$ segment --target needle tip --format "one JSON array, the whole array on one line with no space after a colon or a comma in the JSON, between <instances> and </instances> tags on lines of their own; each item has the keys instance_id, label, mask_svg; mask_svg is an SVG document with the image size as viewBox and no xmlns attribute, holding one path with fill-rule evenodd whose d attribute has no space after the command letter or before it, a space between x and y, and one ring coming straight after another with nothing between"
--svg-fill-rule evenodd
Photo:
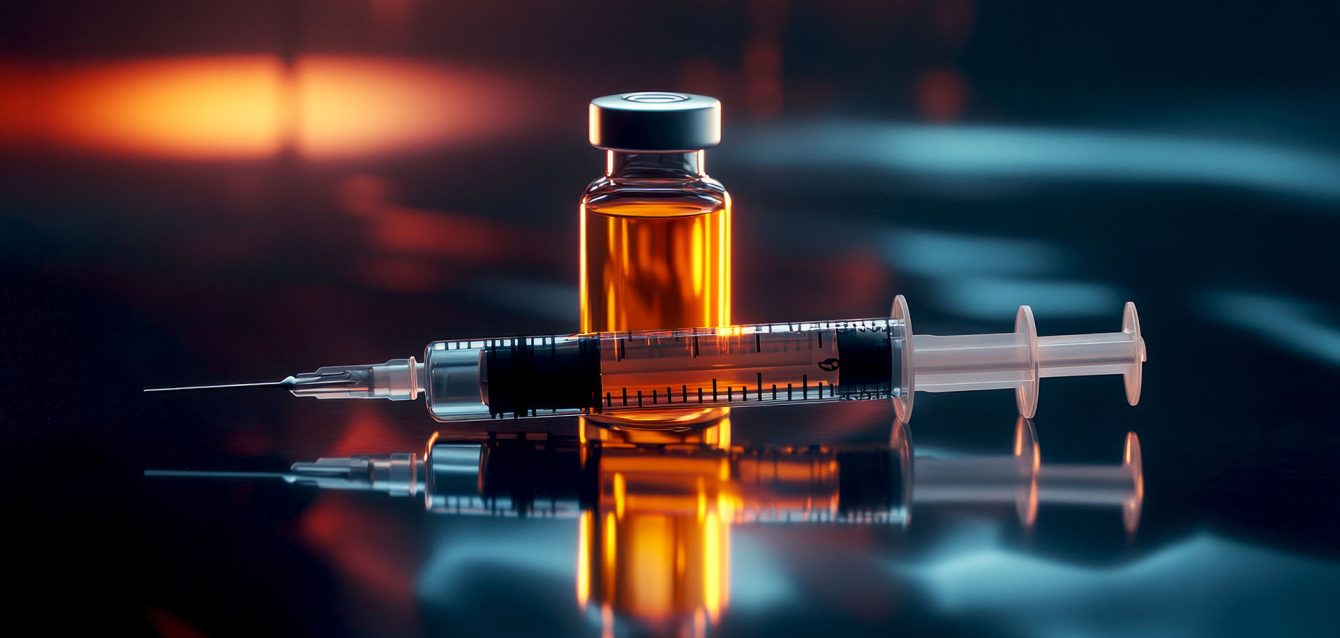
<instances>
[{"instance_id":1,"label":"needle tip","mask_svg":"<svg viewBox=\"0 0 1340 638\"><path fill-rule=\"evenodd\" d=\"M228 384L174 387L144 388L142 392L160 392L181 391L204 390L258 387L279 386L285 385L286 381L268 381L266 382L257 382Z\"/></svg>"}]
</instances>

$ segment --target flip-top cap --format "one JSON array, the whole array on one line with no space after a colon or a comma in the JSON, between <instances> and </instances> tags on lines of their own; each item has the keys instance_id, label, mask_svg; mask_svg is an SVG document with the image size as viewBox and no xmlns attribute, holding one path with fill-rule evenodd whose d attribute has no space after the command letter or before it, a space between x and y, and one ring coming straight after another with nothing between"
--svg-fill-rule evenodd
<instances>
[{"instance_id":1,"label":"flip-top cap","mask_svg":"<svg viewBox=\"0 0 1340 638\"><path fill-rule=\"evenodd\" d=\"M719 100L711 97L677 92L634 92L604 96L592 100L589 109L589 140L592 145L606 150L673 152L687 152L715 146L721 142L721 106Z\"/></svg>"}]
</instances>

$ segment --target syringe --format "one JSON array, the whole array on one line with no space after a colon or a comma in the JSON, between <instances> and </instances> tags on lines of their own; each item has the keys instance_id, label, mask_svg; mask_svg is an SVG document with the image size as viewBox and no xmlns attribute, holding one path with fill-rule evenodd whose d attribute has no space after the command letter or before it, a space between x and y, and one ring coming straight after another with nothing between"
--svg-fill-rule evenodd
<instances>
[{"instance_id":1,"label":"syringe","mask_svg":"<svg viewBox=\"0 0 1340 638\"><path fill-rule=\"evenodd\" d=\"M1135 405L1139 398L1145 350L1134 303L1126 302L1120 332L1038 337L1030 307L1020 306L1012 333L942 336L913 334L905 299L898 295L887 318L740 325L728 327L436 341L427 345L423 363L412 357L365 365L329 366L274 382L150 389L160 391L266 385L286 388L294 395L330 399L379 398L410 401L424 394L430 414L439 422L628 412L674 408L748 407L853 400L892 399L900 421L911 417L914 393L1015 389L1018 411L1031 418L1036 408L1041 377L1123 375L1128 403Z\"/></svg>"}]
</instances>

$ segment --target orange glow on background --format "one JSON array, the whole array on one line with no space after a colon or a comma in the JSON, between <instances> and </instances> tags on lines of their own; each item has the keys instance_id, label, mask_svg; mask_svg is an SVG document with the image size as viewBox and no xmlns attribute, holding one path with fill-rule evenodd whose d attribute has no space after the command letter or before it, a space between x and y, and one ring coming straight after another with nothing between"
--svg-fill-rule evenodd
<instances>
[{"instance_id":1,"label":"orange glow on background","mask_svg":"<svg viewBox=\"0 0 1340 638\"><path fill-rule=\"evenodd\" d=\"M390 633L414 632L415 614L414 575L424 559L414 547L403 542L410 532L403 523L378 515L376 509L340 494L323 494L304 513L298 524L298 532L304 543L328 562L337 576L348 586L355 589L359 598L375 603L365 610L350 608L341 612L347 614L372 613L378 626Z\"/></svg>"},{"instance_id":2,"label":"orange glow on background","mask_svg":"<svg viewBox=\"0 0 1340 638\"><path fill-rule=\"evenodd\" d=\"M349 401L347 413L334 418L319 415L298 421L295 427L277 433L278 443L272 446L272 452L290 458L357 456L363 454L415 449L422 445L421 433L396 421L366 401Z\"/></svg>"},{"instance_id":3,"label":"orange glow on background","mask_svg":"<svg viewBox=\"0 0 1340 638\"><path fill-rule=\"evenodd\" d=\"M305 157L331 159L421 150L494 133L519 120L506 104L518 102L510 84L481 74L436 64L392 58L319 55L301 56L290 70L274 55L157 58L104 63L63 63L1 62L0 142L35 144L93 152L202 159L264 158L291 149Z\"/></svg>"},{"instance_id":4,"label":"orange glow on background","mask_svg":"<svg viewBox=\"0 0 1340 638\"><path fill-rule=\"evenodd\" d=\"M212 58L147 60L79 65L45 65L24 70L16 87L19 120L15 123L8 111L4 119L17 126L5 132L57 145L114 152L142 152L187 155L252 156L276 152L281 134L281 66L277 58L262 55Z\"/></svg>"},{"instance_id":5,"label":"orange glow on background","mask_svg":"<svg viewBox=\"0 0 1340 638\"><path fill-rule=\"evenodd\" d=\"M336 190L337 205L346 213L364 222L362 237L369 250L354 261L355 275L362 282L378 289L414 293L434 292L466 281L458 263L476 265L534 263L542 267L553 267L551 236L532 227L495 220L483 215L408 206L397 203L397 194L391 180L368 174L355 174L340 180Z\"/></svg>"},{"instance_id":6,"label":"orange glow on background","mask_svg":"<svg viewBox=\"0 0 1340 638\"><path fill-rule=\"evenodd\" d=\"M925 119L934 122L952 122L961 116L966 106L968 89L965 79L953 70L937 69L925 72L916 83L915 96L918 107Z\"/></svg>"},{"instance_id":7,"label":"orange glow on background","mask_svg":"<svg viewBox=\"0 0 1340 638\"><path fill-rule=\"evenodd\" d=\"M183 619L163 610L151 608L147 610L147 617L158 636L165 638L206 638L206 634Z\"/></svg>"},{"instance_id":8,"label":"orange glow on background","mask_svg":"<svg viewBox=\"0 0 1340 638\"><path fill-rule=\"evenodd\" d=\"M392 185L385 179L369 175L355 175L342 180L339 189L340 204L348 214L370 220L369 237L376 246L391 254L448 257L480 263L502 261L503 257L495 247L502 242L525 240L526 228L504 225L476 215L409 207L393 203Z\"/></svg>"}]
</instances>

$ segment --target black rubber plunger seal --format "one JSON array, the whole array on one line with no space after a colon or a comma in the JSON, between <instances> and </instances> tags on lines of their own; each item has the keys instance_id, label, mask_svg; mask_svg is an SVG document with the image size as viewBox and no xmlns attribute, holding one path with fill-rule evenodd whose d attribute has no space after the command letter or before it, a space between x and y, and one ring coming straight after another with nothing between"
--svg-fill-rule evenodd
<instances>
[{"instance_id":1,"label":"black rubber plunger seal","mask_svg":"<svg viewBox=\"0 0 1340 638\"><path fill-rule=\"evenodd\" d=\"M481 472L477 485L470 485L471 495L477 494L488 502L509 502L514 513L525 515L556 501L571 500L580 501L593 490L581 460L582 443L575 437L540 434L500 435L494 432L481 449Z\"/></svg>"},{"instance_id":2,"label":"black rubber plunger seal","mask_svg":"<svg viewBox=\"0 0 1340 638\"><path fill-rule=\"evenodd\" d=\"M839 394L849 398L864 398L872 396L887 396L891 391L893 374L891 353L892 341L890 330L885 325L855 325L837 329L839 362Z\"/></svg>"},{"instance_id":3,"label":"black rubber plunger seal","mask_svg":"<svg viewBox=\"0 0 1340 638\"><path fill-rule=\"evenodd\" d=\"M905 491L902 484L905 475L899 458L886 449L839 452L837 456L839 468L839 491L838 508L840 516L848 517L887 512L909 505L902 502Z\"/></svg>"},{"instance_id":4,"label":"black rubber plunger seal","mask_svg":"<svg viewBox=\"0 0 1340 638\"><path fill-rule=\"evenodd\" d=\"M600 377L600 343L598 338L584 337L571 341L552 339L538 343L529 343L524 339L506 339L492 344L485 350L489 409L493 418L532 416L551 410L581 409L591 411L599 411Z\"/></svg>"}]
</instances>

